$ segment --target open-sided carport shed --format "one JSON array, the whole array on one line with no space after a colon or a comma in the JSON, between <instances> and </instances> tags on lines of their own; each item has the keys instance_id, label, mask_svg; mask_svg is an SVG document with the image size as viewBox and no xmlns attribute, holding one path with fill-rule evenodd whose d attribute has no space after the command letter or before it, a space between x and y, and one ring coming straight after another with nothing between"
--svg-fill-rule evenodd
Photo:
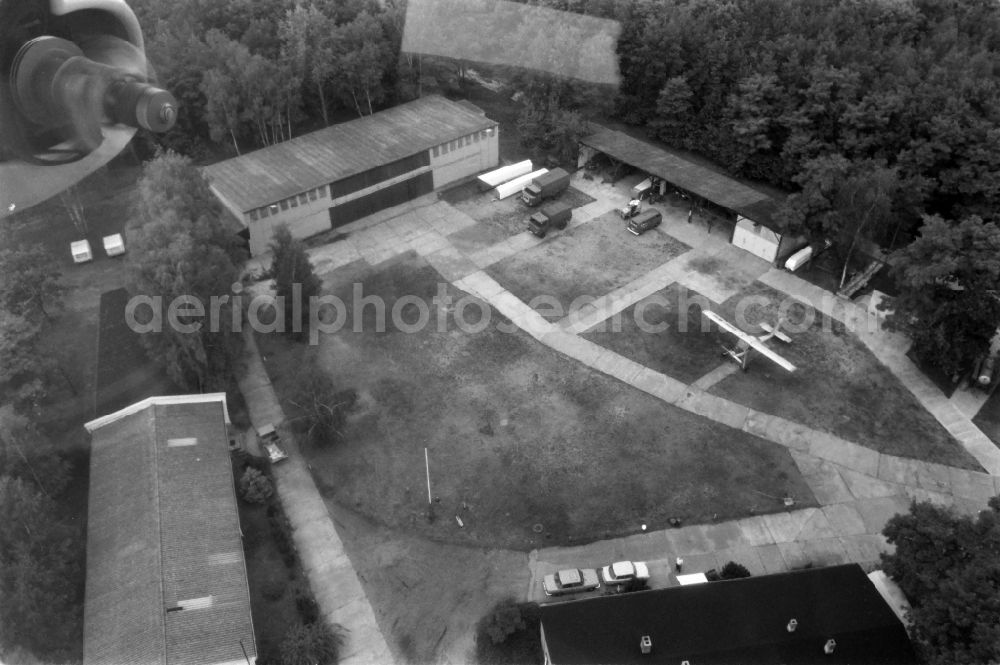
<instances>
[{"instance_id":1,"label":"open-sided carport shed","mask_svg":"<svg viewBox=\"0 0 1000 665\"><path fill-rule=\"evenodd\" d=\"M734 224L731 240L733 244L775 263L794 250L795 242L773 218L779 203L771 196L747 186L730 177L689 160L669 150L635 138L616 130L593 124L595 131L580 141L579 165L583 166L599 153L661 179L683 193L711 205L727 216Z\"/></svg>"}]
</instances>

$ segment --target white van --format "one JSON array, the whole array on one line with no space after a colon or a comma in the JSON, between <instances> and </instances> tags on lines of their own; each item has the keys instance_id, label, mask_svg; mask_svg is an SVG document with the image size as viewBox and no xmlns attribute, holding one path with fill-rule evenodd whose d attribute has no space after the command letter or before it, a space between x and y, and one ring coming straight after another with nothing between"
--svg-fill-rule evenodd
<instances>
[{"instance_id":1,"label":"white van","mask_svg":"<svg viewBox=\"0 0 1000 665\"><path fill-rule=\"evenodd\" d=\"M87 239L71 242L71 254L75 263L84 263L92 260L93 258L92 247Z\"/></svg>"},{"instance_id":2,"label":"white van","mask_svg":"<svg viewBox=\"0 0 1000 665\"><path fill-rule=\"evenodd\" d=\"M103 245L105 253L110 257L121 255L125 253L124 241L121 233L103 237Z\"/></svg>"}]
</instances>

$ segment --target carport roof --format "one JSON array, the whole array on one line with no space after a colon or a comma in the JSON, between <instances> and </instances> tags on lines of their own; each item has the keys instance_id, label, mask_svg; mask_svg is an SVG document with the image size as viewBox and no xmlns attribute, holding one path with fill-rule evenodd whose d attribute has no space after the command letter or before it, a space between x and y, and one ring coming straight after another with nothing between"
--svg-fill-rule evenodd
<instances>
[{"instance_id":1,"label":"carport roof","mask_svg":"<svg viewBox=\"0 0 1000 665\"><path fill-rule=\"evenodd\" d=\"M580 140L581 144L591 147L619 161L631 165L715 204L743 215L770 228L778 230L772 217L778 203L768 195L745 185L730 177L690 161L666 149L632 137L625 133L592 123L593 133Z\"/></svg>"},{"instance_id":2,"label":"carport roof","mask_svg":"<svg viewBox=\"0 0 1000 665\"><path fill-rule=\"evenodd\" d=\"M858 564L850 564L763 576L596 597L574 601L548 603L541 606L541 623L548 655L553 665L583 665L608 663L675 664L688 661L694 665L719 665L737 663L756 665L831 663L910 665L917 662L904 627ZM649 636L653 644L651 654L641 654L640 637ZM825 655L823 647L830 638L837 642L833 654ZM792 618L798 623L793 633L786 628Z\"/></svg>"},{"instance_id":3,"label":"carport roof","mask_svg":"<svg viewBox=\"0 0 1000 665\"><path fill-rule=\"evenodd\" d=\"M435 95L424 97L368 116L329 127L205 167L203 171L214 190L234 207L245 212L418 153L432 147L497 125L471 102L454 102Z\"/></svg>"}]
</instances>

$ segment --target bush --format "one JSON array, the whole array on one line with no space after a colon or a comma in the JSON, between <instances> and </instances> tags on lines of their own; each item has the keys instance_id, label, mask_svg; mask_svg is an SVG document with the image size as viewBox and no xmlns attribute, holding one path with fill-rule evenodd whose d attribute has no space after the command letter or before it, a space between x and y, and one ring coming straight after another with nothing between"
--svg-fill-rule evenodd
<instances>
[{"instance_id":1,"label":"bush","mask_svg":"<svg viewBox=\"0 0 1000 665\"><path fill-rule=\"evenodd\" d=\"M241 496L245 502L258 504L268 502L273 495L273 487L269 478L255 468L247 466L240 480L239 485Z\"/></svg>"},{"instance_id":2,"label":"bush","mask_svg":"<svg viewBox=\"0 0 1000 665\"><path fill-rule=\"evenodd\" d=\"M481 619L476 625L476 661L481 665L505 665L527 663L540 663L543 659L540 635L540 625L539 606L534 603L515 604L513 600L508 599L495 606L492 611ZM495 640L496 635L500 637L499 642Z\"/></svg>"},{"instance_id":3,"label":"bush","mask_svg":"<svg viewBox=\"0 0 1000 665\"><path fill-rule=\"evenodd\" d=\"M270 580L262 585L262 594L265 599L272 602L279 600L285 594L285 584L283 581L275 580Z\"/></svg>"},{"instance_id":4,"label":"bush","mask_svg":"<svg viewBox=\"0 0 1000 665\"><path fill-rule=\"evenodd\" d=\"M747 568L733 561L729 561L721 570L719 574L721 580L735 579L751 577L751 574Z\"/></svg>"},{"instance_id":5,"label":"bush","mask_svg":"<svg viewBox=\"0 0 1000 665\"><path fill-rule=\"evenodd\" d=\"M316 622L309 624L296 626L289 630L282 642L280 648L280 661L282 665L336 665L344 639L342 628L333 629L322 623Z\"/></svg>"},{"instance_id":6,"label":"bush","mask_svg":"<svg viewBox=\"0 0 1000 665\"><path fill-rule=\"evenodd\" d=\"M295 601L298 612L301 619L304 624L312 624L318 621L320 616L318 605L311 595L306 591L300 591L297 593Z\"/></svg>"},{"instance_id":7,"label":"bush","mask_svg":"<svg viewBox=\"0 0 1000 665\"><path fill-rule=\"evenodd\" d=\"M519 607L513 599L507 599L498 604L490 614L485 618L484 627L494 644L501 644L511 635L526 627Z\"/></svg>"}]
</instances>

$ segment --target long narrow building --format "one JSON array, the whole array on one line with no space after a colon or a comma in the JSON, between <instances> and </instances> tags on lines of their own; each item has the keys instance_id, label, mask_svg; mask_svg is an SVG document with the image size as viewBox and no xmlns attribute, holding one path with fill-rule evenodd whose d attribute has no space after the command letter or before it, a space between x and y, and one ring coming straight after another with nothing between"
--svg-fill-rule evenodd
<instances>
[{"instance_id":1,"label":"long narrow building","mask_svg":"<svg viewBox=\"0 0 1000 665\"><path fill-rule=\"evenodd\" d=\"M91 434L91 463L88 516L86 597L84 615L84 665L245 665L256 657L246 566L229 455L225 393L149 398L84 425Z\"/></svg>"},{"instance_id":2,"label":"long narrow building","mask_svg":"<svg viewBox=\"0 0 1000 665\"><path fill-rule=\"evenodd\" d=\"M486 117L485 112L467 101L453 102L439 96L429 96L361 118L333 126L206 167L204 172L216 197L244 224L252 256L267 252L275 227L285 223L295 237L305 238L384 210L499 165L498 124Z\"/></svg>"}]
</instances>

